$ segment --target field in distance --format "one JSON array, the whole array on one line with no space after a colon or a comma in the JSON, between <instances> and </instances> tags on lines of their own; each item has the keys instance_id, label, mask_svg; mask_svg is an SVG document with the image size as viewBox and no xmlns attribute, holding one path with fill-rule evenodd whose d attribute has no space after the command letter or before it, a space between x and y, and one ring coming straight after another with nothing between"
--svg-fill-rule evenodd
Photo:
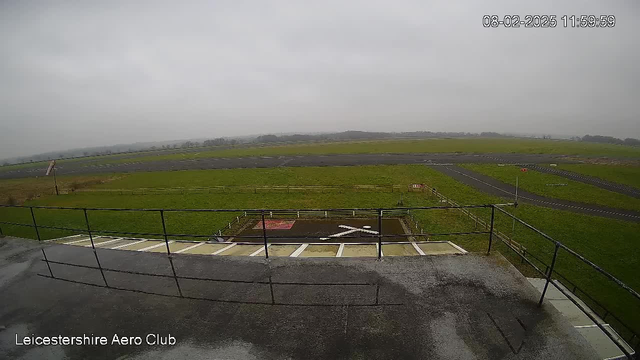
<instances>
[{"instance_id":1,"label":"field in distance","mask_svg":"<svg viewBox=\"0 0 640 360\"><path fill-rule=\"evenodd\" d=\"M183 160L216 157L303 155L358 154L401 153L497 153L550 154L576 156L629 158L640 159L640 147L561 140L524 139L516 138L443 138L444 139L396 140L329 142L279 145L262 144L237 146L232 148L226 147L210 147L149 151L127 154L118 154L61 160L60 164L67 162L90 162L94 164L117 164L135 161L140 162L168 160ZM1 166L0 171L23 168L43 166L46 162Z\"/></svg>"}]
</instances>

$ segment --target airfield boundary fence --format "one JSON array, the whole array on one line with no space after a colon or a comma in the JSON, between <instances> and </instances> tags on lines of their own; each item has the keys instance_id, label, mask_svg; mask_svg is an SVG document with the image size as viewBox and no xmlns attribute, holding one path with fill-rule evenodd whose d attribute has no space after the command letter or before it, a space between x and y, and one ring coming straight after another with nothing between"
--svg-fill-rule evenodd
<instances>
[{"instance_id":1,"label":"airfield boundary fence","mask_svg":"<svg viewBox=\"0 0 640 360\"><path fill-rule=\"evenodd\" d=\"M541 277L545 278L545 285L538 303L542 305L549 283L563 294L589 317L618 347L630 359L634 359L634 352L628 350L626 344L632 344L635 348L635 354L640 344L640 336L617 315L607 310L584 291L578 292L578 287L556 271L559 251L582 263L596 275L600 275L640 302L640 295L633 289L603 269L575 251L503 209L513 204L485 204L483 205L458 205L415 207L377 208L297 209L138 209L116 208L88 208L0 205L0 207L29 209L32 221L30 224L0 221L0 225L24 226L34 228L38 241L42 241L39 229L53 229L88 233L97 265L96 269L100 270L106 285L108 287L93 239L96 234L121 234L143 236L156 236L164 239L169 260L171 264L176 285L179 289L179 278L176 274L169 245L169 237L178 238L182 237L209 238L211 235L193 234L174 234L167 231L165 220L165 212L190 212L194 213L215 212L259 215L262 226L262 235L234 235L234 238L262 239L265 258L269 258L269 239L285 239L289 237L267 235L265 218L276 215L290 216L301 213L327 215L330 213L345 216L357 214L377 218L378 224L378 234L352 236L357 238L370 237L377 245L378 259L382 258L382 249L385 244L412 243L418 244L427 241L416 241L417 237L427 238L437 235L465 235L488 234L487 256L491 251L494 236L520 257L522 262L531 266ZM383 234L382 221L384 216L396 216L420 210L438 210L441 209L458 209L488 229L463 232L455 232L436 234L421 233ZM137 212L150 212L159 214L158 220L162 225L162 233L149 233L114 231L105 230L93 231L87 214L92 211ZM549 265L523 248L495 230L495 213L507 216L540 236L554 246L553 257ZM86 228L81 229L57 226L38 225L34 209L61 210L70 210L83 212ZM584 303L578 301L566 291L572 288L572 293L581 299L593 303L599 304L606 312L603 318L609 317L618 321L613 325L618 331L622 330L622 342L617 333L606 328ZM491 209L491 220L487 223L469 211L480 208ZM43 259L46 263L51 277L54 278L50 263L55 263L48 260L43 246ZM405 237L408 241L399 242L395 241L389 242L382 240L391 237ZM546 266L543 271L532 259ZM295 236L297 240L317 237ZM554 281L554 275L560 283L564 283L566 288ZM116 269L108 269L105 271L119 271ZM78 266L74 264L58 264L63 265ZM443 200L449 200L440 195Z\"/></svg>"}]
</instances>

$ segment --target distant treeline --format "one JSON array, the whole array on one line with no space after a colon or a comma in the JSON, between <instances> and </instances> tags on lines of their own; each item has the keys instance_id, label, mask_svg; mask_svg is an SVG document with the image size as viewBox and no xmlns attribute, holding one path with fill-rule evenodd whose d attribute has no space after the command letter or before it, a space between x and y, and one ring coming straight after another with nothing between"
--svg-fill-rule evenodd
<instances>
[{"instance_id":1,"label":"distant treeline","mask_svg":"<svg viewBox=\"0 0 640 360\"><path fill-rule=\"evenodd\" d=\"M634 146L640 146L640 140L633 138L625 138L624 140L617 138L609 136L605 136L595 135L594 136L588 135L583 136L580 140L586 142L603 143Z\"/></svg>"},{"instance_id":2,"label":"distant treeline","mask_svg":"<svg viewBox=\"0 0 640 360\"><path fill-rule=\"evenodd\" d=\"M391 133L385 132L344 131L346 132L319 134L263 135L252 138L226 138L220 137L201 141L173 141L149 143L141 143L69 150L60 152L53 152L18 158L3 162L4 165L42 161L56 159L67 159L91 156L99 156L134 153L149 151L210 147L229 147L258 144L340 141L361 140L404 139L485 137L490 138L517 138L522 136L509 135L492 132L471 133L467 132L436 132L424 131ZM572 137L571 140L578 141L640 146L640 140L631 138L621 139L608 136L588 135L581 137ZM543 139L552 139L550 135L538 136Z\"/></svg>"}]
</instances>

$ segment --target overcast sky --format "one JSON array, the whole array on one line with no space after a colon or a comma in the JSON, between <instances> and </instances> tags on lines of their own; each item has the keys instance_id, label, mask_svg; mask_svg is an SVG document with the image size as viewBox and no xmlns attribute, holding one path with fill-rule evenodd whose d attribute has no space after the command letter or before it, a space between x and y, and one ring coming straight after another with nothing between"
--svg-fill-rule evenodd
<instances>
[{"instance_id":1,"label":"overcast sky","mask_svg":"<svg viewBox=\"0 0 640 360\"><path fill-rule=\"evenodd\" d=\"M287 132L307 132L355 130L388 131L483 131L570 134L595 134L640 138L640 6L638 1L464 1L344 1L149 1L43 1L5 0L0 3L0 158L73 148L135 142ZM518 28L483 28L482 17L486 14L556 14L559 23L556 29ZM618 19L614 29L565 29L560 18L566 14L613 14Z\"/></svg>"}]
</instances>

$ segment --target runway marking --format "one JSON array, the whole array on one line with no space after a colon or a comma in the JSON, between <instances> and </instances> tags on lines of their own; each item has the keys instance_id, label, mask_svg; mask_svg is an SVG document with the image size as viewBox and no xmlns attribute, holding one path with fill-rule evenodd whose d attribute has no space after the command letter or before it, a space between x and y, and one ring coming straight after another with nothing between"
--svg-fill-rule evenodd
<instances>
[{"instance_id":1,"label":"runway marking","mask_svg":"<svg viewBox=\"0 0 640 360\"><path fill-rule=\"evenodd\" d=\"M378 234L378 232L377 231L369 230L365 228L358 228L346 225L338 225L338 227L345 229L349 229L349 230L342 232L330 235L327 236L329 237L323 237L319 239L322 240L327 240L330 238L333 238L342 237L342 236L357 232L363 232L373 234Z\"/></svg>"},{"instance_id":2,"label":"runway marking","mask_svg":"<svg viewBox=\"0 0 640 360\"><path fill-rule=\"evenodd\" d=\"M290 257L297 257L310 245L308 244L303 244L291 254Z\"/></svg>"},{"instance_id":3,"label":"runway marking","mask_svg":"<svg viewBox=\"0 0 640 360\"><path fill-rule=\"evenodd\" d=\"M265 247L262 247L260 248L254 252L249 255L251 257L255 256L259 254L265 250ZM268 244L267 247L268 248L272 245L270 244Z\"/></svg>"},{"instance_id":4,"label":"runway marking","mask_svg":"<svg viewBox=\"0 0 640 360\"><path fill-rule=\"evenodd\" d=\"M423 256L426 255L420 247L414 242L410 243L412 244L414 248L419 254Z\"/></svg>"},{"instance_id":5,"label":"runway marking","mask_svg":"<svg viewBox=\"0 0 640 360\"><path fill-rule=\"evenodd\" d=\"M196 248L205 244L205 242L201 242L201 243L179 250L173 253L180 253Z\"/></svg>"},{"instance_id":6,"label":"runway marking","mask_svg":"<svg viewBox=\"0 0 640 360\"><path fill-rule=\"evenodd\" d=\"M82 240L77 240L64 243L66 245L70 245L84 241L91 240L89 239L80 239Z\"/></svg>"},{"instance_id":7,"label":"runway marking","mask_svg":"<svg viewBox=\"0 0 640 360\"><path fill-rule=\"evenodd\" d=\"M115 239L107 241L96 243L95 242L95 238L94 241L94 246L103 245L116 242L121 240L124 238L118 238L116 239ZM88 247L92 245L86 245Z\"/></svg>"},{"instance_id":8,"label":"runway marking","mask_svg":"<svg viewBox=\"0 0 640 360\"><path fill-rule=\"evenodd\" d=\"M464 254L468 253L469 252L465 250L459 246L455 244L450 241L447 241L447 243L448 243L455 248Z\"/></svg>"},{"instance_id":9,"label":"runway marking","mask_svg":"<svg viewBox=\"0 0 640 360\"><path fill-rule=\"evenodd\" d=\"M137 250L138 251L145 251L153 249L158 247L163 246L167 243L164 242L159 242L161 243L153 245ZM169 241L168 243L170 244L174 242L175 241Z\"/></svg>"},{"instance_id":10,"label":"runway marking","mask_svg":"<svg viewBox=\"0 0 640 360\"><path fill-rule=\"evenodd\" d=\"M336 257L342 257L343 252L344 250L345 244L343 243L341 243L339 247L338 252L337 251Z\"/></svg>"},{"instance_id":11,"label":"runway marking","mask_svg":"<svg viewBox=\"0 0 640 360\"><path fill-rule=\"evenodd\" d=\"M118 249L133 245L141 243L148 241L149 240L144 239L142 240L126 244L121 245L111 248L112 249Z\"/></svg>"},{"instance_id":12,"label":"runway marking","mask_svg":"<svg viewBox=\"0 0 640 360\"><path fill-rule=\"evenodd\" d=\"M230 245L220 249L212 253L211 255L217 255L237 245L237 243L234 243Z\"/></svg>"}]
</instances>

